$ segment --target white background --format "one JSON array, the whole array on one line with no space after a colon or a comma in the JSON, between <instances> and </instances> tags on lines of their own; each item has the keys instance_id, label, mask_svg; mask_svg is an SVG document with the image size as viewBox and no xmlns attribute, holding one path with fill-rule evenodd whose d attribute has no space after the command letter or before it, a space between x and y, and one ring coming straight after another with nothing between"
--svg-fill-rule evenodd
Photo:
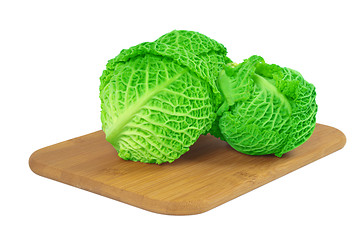
<instances>
[{"instance_id":1,"label":"white background","mask_svg":"<svg viewBox=\"0 0 361 240\"><path fill-rule=\"evenodd\" d=\"M1 239L151 239L361 239L360 227L361 223L360 170L360 88L361 76L360 72L361 42L360 33L361 13L356 1L227 1L96 1L0 1L0 89L1 167L0 182L2 195L0 199ZM274 63L296 69L301 72L306 79L317 87L317 100L319 107L317 122L333 126L342 130L347 136L347 145L341 150L264 186L203 214L191 216L169 216L153 213L35 175L28 167L28 159L32 152L42 147L92 132L101 128L98 92L99 78L108 59L112 58L123 49L144 41L151 41L174 29L182 29L198 31L224 44L227 48L231 59L238 62L254 54L262 55L268 63Z\"/></svg>"}]
</instances>

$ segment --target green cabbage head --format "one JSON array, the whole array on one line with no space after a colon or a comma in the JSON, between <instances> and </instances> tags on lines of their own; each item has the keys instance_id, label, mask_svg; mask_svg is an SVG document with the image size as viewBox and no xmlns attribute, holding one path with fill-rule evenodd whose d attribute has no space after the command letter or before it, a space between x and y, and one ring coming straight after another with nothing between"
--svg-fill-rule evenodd
<instances>
[{"instance_id":1,"label":"green cabbage head","mask_svg":"<svg viewBox=\"0 0 361 240\"><path fill-rule=\"evenodd\" d=\"M216 117L216 112L221 102L221 95L216 86L216 81L220 72L229 60L226 56L227 52L224 46L200 33L189 31L171 31L153 42L145 42L130 48L122 50L119 55L109 61L100 79L101 118L102 128L106 135L106 139L113 145L122 159L160 164L166 162L172 162L186 152L199 136L209 131Z\"/></svg>"},{"instance_id":2,"label":"green cabbage head","mask_svg":"<svg viewBox=\"0 0 361 240\"><path fill-rule=\"evenodd\" d=\"M218 117L215 122L211 130L212 134L226 141L235 149L240 152L252 155L274 154L279 157L283 154L297 147L306 141L311 135L315 127L317 107L315 100L316 94L314 85L305 81L301 74L294 70L287 68L283 68L277 65L265 63L262 57L257 56L253 56L239 64L230 63L220 73L218 81L218 86L223 96L224 101L217 113Z\"/></svg>"}]
</instances>

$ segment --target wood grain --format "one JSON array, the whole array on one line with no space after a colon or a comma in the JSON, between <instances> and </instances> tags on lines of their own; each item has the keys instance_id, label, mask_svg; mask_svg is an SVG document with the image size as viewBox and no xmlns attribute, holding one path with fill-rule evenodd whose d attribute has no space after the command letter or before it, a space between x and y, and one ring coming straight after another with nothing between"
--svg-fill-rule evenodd
<instances>
[{"instance_id":1,"label":"wood grain","mask_svg":"<svg viewBox=\"0 0 361 240\"><path fill-rule=\"evenodd\" d=\"M181 215L198 214L209 210L269 182L340 149L346 144L345 134L333 127L317 124L315 131L309 140L301 146L279 158L271 155L259 156L251 156L240 153L234 150L226 143L209 135L203 136L192 146L191 150L171 164L156 165L122 160L118 157L116 152L106 140L103 132L99 131L40 149L34 152L30 157L29 164L32 171L39 175L83 189L150 211L164 214Z\"/></svg>"}]
</instances>

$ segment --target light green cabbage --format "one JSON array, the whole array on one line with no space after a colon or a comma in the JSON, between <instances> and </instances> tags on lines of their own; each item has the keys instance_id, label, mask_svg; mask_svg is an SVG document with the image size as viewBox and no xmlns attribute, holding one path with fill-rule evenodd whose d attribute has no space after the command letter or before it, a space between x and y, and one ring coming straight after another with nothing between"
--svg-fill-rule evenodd
<instances>
[{"instance_id":1,"label":"light green cabbage","mask_svg":"<svg viewBox=\"0 0 361 240\"><path fill-rule=\"evenodd\" d=\"M270 65L265 63L262 57L257 56L253 56L239 64L228 64L220 73L218 81L218 86L222 94L224 100L223 104L217 112L218 116L211 130L212 134L226 141L235 149L240 152L252 155L274 154L279 156L297 147L306 141L311 135L315 127L317 107L315 100L316 94L314 85L305 81L301 74L294 70L287 68L282 68L274 64Z\"/></svg>"},{"instance_id":2,"label":"light green cabbage","mask_svg":"<svg viewBox=\"0 0 361 240\"><path fill-rule=\"evenodd\" d=\"M152 42L146 42L121 51L119 55L109 61L101 77L100 91L102 128L106 135L106 139L113 145L122 159L160 164L164 162L172 162L186 152L199 136L209 131L216 117L216 112L221 102L221 95L216 86L216 81L220 72L229 60L226 56L227 52L223 45L197 32L185 31L173 31Z\"/></svg>"}]
</instances>

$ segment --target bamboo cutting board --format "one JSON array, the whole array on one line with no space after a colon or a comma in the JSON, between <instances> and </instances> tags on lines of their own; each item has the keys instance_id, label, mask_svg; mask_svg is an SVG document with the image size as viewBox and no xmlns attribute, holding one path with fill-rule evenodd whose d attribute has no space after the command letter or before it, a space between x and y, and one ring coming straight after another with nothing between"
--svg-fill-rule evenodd
<instances>
[{"instance_id":1,"label":"bamboo cutting board","mask_svg":"<svg viewBox=\"0 0 361 240\"><path fill-rule=\"evenodd\" d=\"M240 153L234 150L226 143L209 135L200 137L188 152L171 164L156 165L122 160L118 157L116 152L106 140L103 132L99 131L40 149L32 154L29 161L30 167L36 174L86 190L150 211L164 214L181 215L198 214L209 210L269 182L308 164L340 149L346 144L345 134L333 127L317 124L314 133L307 142L280 158L271 155L261 156L251 156Z\"/></svg>"}]
</instances>

